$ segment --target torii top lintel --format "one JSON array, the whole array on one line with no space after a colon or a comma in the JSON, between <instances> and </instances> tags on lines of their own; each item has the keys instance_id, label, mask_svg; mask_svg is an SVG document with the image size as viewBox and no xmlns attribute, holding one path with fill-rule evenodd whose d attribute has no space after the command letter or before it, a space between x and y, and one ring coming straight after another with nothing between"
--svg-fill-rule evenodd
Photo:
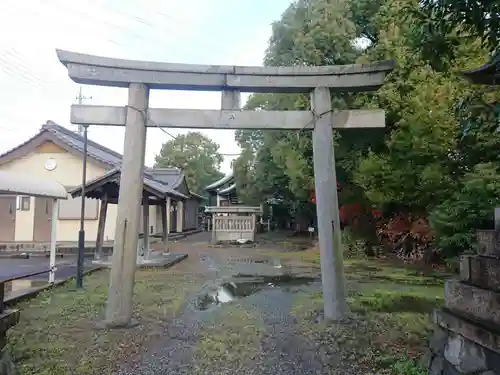
<instances>
[{"instance_id":1,"label":"torii top lintel","mask_svg":"<svg viewBox=\"0 0 500 375\"><path fill-rule=\"evenodd\" d=\"M119 59L89 55L61 50L57 50L58 59L67 67L69 76L75 83L116 87L128 87L130 83L143 83L154 89L210 91L227 91L293 93L302 92L306 93L319 86L328 87L335 91L369 91L378 89L383 83L385 77L394 67L394 62L390 60L365 64L360 64L329 66L264 67L180 64Z\"/></svg>"}]
</instances>

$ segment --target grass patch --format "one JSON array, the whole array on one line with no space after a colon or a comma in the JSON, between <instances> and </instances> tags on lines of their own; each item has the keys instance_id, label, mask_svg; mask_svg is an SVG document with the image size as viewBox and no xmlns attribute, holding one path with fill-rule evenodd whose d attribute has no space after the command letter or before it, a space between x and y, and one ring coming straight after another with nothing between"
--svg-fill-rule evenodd
<instances>
[{"instance_id":1,"label":"grass patch","mask_svg":"<svg viewBox=\"0 0 500 375\"><path fill-rule=\"evenodd\" d=\"M285 262L299 262L307 266L318 266L318 268L320 264L319 257L319 251L316 249L310 249L302 251L291 251L287 252L275 251L259 251L262 255L281 260Z\"/></svg>"},{"instance_id":2,"label":"grass patch","mask_svg":"<svg viewBox=\"0 0 500 375\"><path fill-rule=\"evenodd\" d=\"M236 364L242 366L253 358L260 350L260 340L265 330L262 324L254 314L237 304L227 304L219 308L211 317L211 321L202 328L196 345L194 349L194 367L198 369L205 369L209 366L214 368L215 373L226 365L231 364Z\"/></svg>"},{"instance_id":3,"label":"grass patch","mask_svg":"<svg viewBox=\"0 0 500 375\"><path fill-rule=\"evenodd\" d=\"M134 316L139 319L140 326L129 330L93 330L93 323L103 318L108 289L109 274L107 270L100 271L85 278L83 290L76 290L73 282L43 292L32 300L20 303L15 307L21 309L21 322L9 332L8 343L19 375L37 374L42 375L85 374L110 374L121 360L134 360L138 354L144 350L144 345L153 338L164 334L166 322L180 311L187 290L194 285L195 281L186 279L181 275L177 275L170 269L137 270L134 298Z\"/></svg>"},{"instance_id":4,"label":"grass patch","mask_svg":"<svg viewBox=\"0 0 500 375\"><path fill-rule=\"evenodd\" d=\"M322 308L322 296L320 292L297 297L291 313L298 318L301 333L308 338L327 346L329 350L340 355L344 361L354 361L364 370L379 374L392 374L419 375L425 373L416 363L424 351L428 336L432 330L431 315L432 311L443 303L443 279L449 275L443 273L422 271L409 266L373 260L347 260L345 264L345 271L348 284L350 309L356 317L347 323L328 325L321 323L316 323L314 319Z\"/></svg>"}]
</instances>

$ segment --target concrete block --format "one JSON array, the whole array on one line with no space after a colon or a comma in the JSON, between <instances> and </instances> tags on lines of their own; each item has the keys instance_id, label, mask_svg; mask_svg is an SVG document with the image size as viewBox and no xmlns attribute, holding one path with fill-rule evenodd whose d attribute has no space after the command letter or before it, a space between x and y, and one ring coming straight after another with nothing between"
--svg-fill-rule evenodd
<instances>
[{"instance_id":1,"label":"concrete block","mask_svg":"<svg viewBox=\"0 0 500 375\"><path fill-rule=\"evenodd\" d=\"M458 370L462 374L476 373L480 371L484 371L488 370L486 356L484 349L461 336L456 334L452 334L448 338L444 354L445 359Z\"/></svg>"},{"instance_id":2,"label":"concrete block","mask_svg":"<svg viewBox=\"0 0 500 375\"><path fill-rule=\"evenodd\" d=\"M442 327L438 325L435 329L433 333L429 342L429 346L431 351L436 355L442 356L444 352L446 342L450 332L446 329L440 328ZM435 312L436 315L440 312ZM448 328L445 325L444 328ZM435 321L436 323L436 318Z\"/></svg>"},{"instance_id":3,"label":"concrete block","mask_svg":"<svg viewBox=\"0 0 500 375\"><path fill-rule=\"evenodd\" d=\"M496 257L500 257L500 238L497 238L500 234L495 232L495 230L476 230L478 245L478 254L488 256Z\"/></svg>"},{"instance_id":4,"label":"concrete block","mask_svg":"<svg viewBox=\"0 0 500 375\"><path fill-rule=\"evenodd\" d=\"M470 267L471 269L470 260L471 256L462 256L460 259L460 276L461 280L465 282L469 282L470 280Z\"/></svg>"},{"instance_id":5,"label":"concrete block","mask_svg":"<svg viewBox=\"0 0 500 375\"><path fill-rule=\"evenodd\" d=\"M445 375L464 375L458 371L455 367L448 362L449 361L444 360L443 365L443 370L442 374Z\"/></svg>"},{"instance_id":6,"label":"concrete block","mask_svg":"<svg viewBox=\"0 0 500 375\"><path fill-rule=\"evenodd\" d=\"M434 356L432 351L429 349L427 349L424 354L419 360L419 364L422 368L429 369L435 356Z\"/></svg>"},{"instance_id":7,"label":"concrete block","mask_svg":"<svg viewBox=\"0 0 500 375\"><path fill-rule=\"evenodd\" d=\"M432 362L429 369L429 375L441 375L443 370L444 360L445 359L441 356L436 356L432 361Z\"/></svg>"},{"instance_id":8,"label":"concrete block","mask_svg":"<svg viewBox=\"0 0 500 375\"><path fill-rule=\"evenodd\" d=\"M439 354L438 350L444 347L449 331L456 333L482 346L500 354L500 333L493 330L489 327L480 326L476 323L455 315L449 311L437 310L434 314L434 321L440 330L436 330L430 342L430 346L434 353Z\"/></svg>"},{"instance_id":9,"label":"concrete block","mask_svg":"<svg viewBox=\"0 0 500 375\"><path fill-rule=\"evenodd\" d=\"M482 288L500 292L500 258L496 258L481 256L463 256L460 263L460 271L461 279L474 285Z\"/></svg>"},{"instance_id":10,"label":"concrete block","mask_svg":"<svg viewBox=\"0 0 500 375\"><path fill-rule=\"evenodd\" d=\"M470 316L483 321L486 323L500 326L500 293L483 289L454 280L448 280L445 284L445 307L451 311L455 311L460 315Z\"/></svg>"}]
</instances>

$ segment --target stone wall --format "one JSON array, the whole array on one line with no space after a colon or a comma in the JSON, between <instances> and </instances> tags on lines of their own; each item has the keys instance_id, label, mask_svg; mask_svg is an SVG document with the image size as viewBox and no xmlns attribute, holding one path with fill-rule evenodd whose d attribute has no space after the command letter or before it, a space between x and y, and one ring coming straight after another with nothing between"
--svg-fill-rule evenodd
<instances>
[{"instance_id":1,"label":"stone wall","mask_svg":"<svg viewBox=\"0 0 500 375\"><path fill-rule=\"evenodd\" d=\"M467 255L462 257L460 265L460 277L456 280L448 280L445 284L445 305L443 309L435 311L434 315L435 331L429 342L429 350L423 360L424 365L428 367L428 375L500 375L500 252L495 244L496 231L478 231L478 238L479 246L478 255Z\"/></svg>"}]
</instances>

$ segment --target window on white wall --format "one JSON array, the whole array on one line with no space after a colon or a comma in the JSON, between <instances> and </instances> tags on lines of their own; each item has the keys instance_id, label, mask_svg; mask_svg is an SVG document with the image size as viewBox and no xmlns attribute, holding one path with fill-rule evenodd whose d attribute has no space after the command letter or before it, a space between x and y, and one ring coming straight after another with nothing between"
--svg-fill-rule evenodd
<instances>
[{"instance_id":1,"label":"window on white wall","mask_svg":"<svg viewBox=\"0 0 500 375\"><path fill-rule=\"evenodd\" d=\"M17 196L16 201L16 208L17 210L26 211L30 211L31 197L27 196Z\"/></svg>"}]
</instances>

